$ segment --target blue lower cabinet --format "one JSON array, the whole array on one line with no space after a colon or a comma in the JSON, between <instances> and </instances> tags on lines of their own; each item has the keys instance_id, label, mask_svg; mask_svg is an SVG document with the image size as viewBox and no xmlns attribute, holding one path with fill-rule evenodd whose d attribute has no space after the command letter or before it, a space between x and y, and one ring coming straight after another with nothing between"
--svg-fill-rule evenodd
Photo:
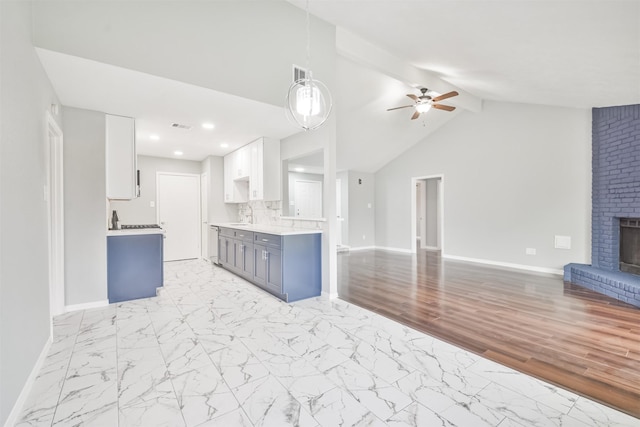
<instances>
[{"instance_id":1,"label":"blue lower cabinet","mask_svg":"<svg viewBox=\"0 0 640 427\"><path fill-rule=\"evenodd\" d=\"M151 234L107 236L108 292L109 303L113 303L155 296L158 288L163 286L163 234Z\"/></svg>"},{"instance_id":2,"label":"blue lower cabinet","mask_svg":"<svg viewBox=\"0 0 640 427\"><path fill-rule=\"evenodd\" d=\"M272 294L288 302L295 301L320 295L322 278L321 265L321 233L309 234L277 235L258 232L250 232L228 228L221 228L219 239L219 249L221 264L224 268L239 275Z\"/></svg>"}]
</instances>

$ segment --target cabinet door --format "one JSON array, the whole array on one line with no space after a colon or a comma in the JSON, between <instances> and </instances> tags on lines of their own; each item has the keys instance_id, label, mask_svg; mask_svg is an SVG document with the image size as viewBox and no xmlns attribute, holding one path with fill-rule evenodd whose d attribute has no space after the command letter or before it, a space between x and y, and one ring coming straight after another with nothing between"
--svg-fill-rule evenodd
<instances>
[{"instance_id":1,"label":"cabinet door","mask_svg":"<svg viewBox=\"0 0 640 427\"><path fill-rule=\"evenodd\" d=\"M136 160L135 137L135 122L133 118L119 116L105 115L105 124L106 132L105 136L106 146L106 193L108 199L130 200L136 198Z\"/></svg>"},{"instance_id":2,"label":"cabinet door","mask_svg":"<svg viewBox=\"0 0 640 427\"><path fill-rule=\"evenodd\" d=\"M235 179L244 178L249 177L250 173L251 159L250 146L246 146L242 147L235 152L235 164L236 172Z\"/></svg>"},{"instance_id":3,"label":"cabinet door","mask_svg":"<svg viewBox=\"0 0 640 427\"><path fill-rule=\"evenodd\" d=\"M224 156L224 199L225 203L234 203L234 189L233 174L234 164L233 153Z\"/></svg>"},{"instance_id":4,"label":"cabinet door","mask_svg":"<svg viewBox=\"0 0 640 427\"><path fill-rule=\"evenodd\" d=\"M282 262L281 249L266 247L266 287L270 290L282 294Z\"/></svg>"},{"instance_id":5,"label":"cabinet door","mask_svg":"<svg viewBox=\"0 0 640 427\"><path fill-rule=\"evenodd\" d=\"M264 178L263 169L263 140L261 139L250 144L251 152L251 169L249 185L250 183L250 200L261 200L264 198L263 187Z\"/></svg>"},{"instance_id":6,"label":"cabinet door","mask_svg":"<svg viewBox=\"0 0 640 427\"><path fill-rule=\"evenodd\" d=\"M253 257L253 281L260 286L265 287L266 285L267 270L266 255L266 247L262 245L254 244Z\"/></svg>"},{"instance_id":7,"label":"cabinet door","mask_svg":"<svg viewBox=\"0 0 640 427\"><path fill-rule=\"evenodd\" d=\"M240 242L241 248L240 253L241 251L240 273L241 271L242 276L250 280L253 280L254 262L254 249L252 244L247 244L247 242Z\"/></svg>"}]
</instances>

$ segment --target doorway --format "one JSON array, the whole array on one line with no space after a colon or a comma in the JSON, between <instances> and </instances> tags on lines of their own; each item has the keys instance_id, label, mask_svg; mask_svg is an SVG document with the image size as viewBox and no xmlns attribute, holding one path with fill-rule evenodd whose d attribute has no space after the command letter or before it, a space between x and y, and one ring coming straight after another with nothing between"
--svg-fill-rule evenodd
<instances>
[{"instance_id":1,"label":"doorway","mask_svg":"<svg viewBox=\"0 0 640 427\"><path fill-rule=\"evenodd\" d=\"M441 174L436 176L418 177L412 179L412 252L422 249L442 251L443 247L443 177Z\"/></svg>"},{"instance_id":2,"label":"doorway","mask_svg":"<svg viewBox=\"0 0 640 427\"><path fill-rule=\"evenodd\" d=\"M63 186L63 133L51 113L47 112L46 120L47 128L45 153L46 175L46 184L44 195L46 199L48 212L48 229L49 233L48 240L50 311L51 317L64 313L65 298L64 279L64 211Z\"/></svg>"},{"instance_id":3,"label":"doorway","mask_svg":"<svg viewBox=\"0 0 640 427\"><path fill-rule=\"evenodd\" d=\"M165 231L164 248L164 261L170 261L201 258L201 226L200 219L201 213L200 194L200 175L192 174L181 174L157 172L157 210L158 222Z\"/></svg>"}]
</instances>

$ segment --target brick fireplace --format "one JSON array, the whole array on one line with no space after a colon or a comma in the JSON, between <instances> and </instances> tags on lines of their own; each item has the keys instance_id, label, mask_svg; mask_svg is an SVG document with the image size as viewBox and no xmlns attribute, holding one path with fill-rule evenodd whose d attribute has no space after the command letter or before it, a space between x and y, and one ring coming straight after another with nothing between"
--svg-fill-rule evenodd
<instances>
[{"instance_id":1,"label":"brick fireplace","mask_svg":"<svg viewBox=\"0 0 640 427\"><path fill-rule=\"evenodd\" d=\"M640 307L640 277L632 267L627 268L628 260L636 259L640 247L634 249L624 248L622 264L625 271L621 271L621 228L633 228L629 225L637 225L640 218L640 105L623 106L592 109L592 118L592 265L576 264L568 264L564 269L565 280L588 288ZM627 236L636 232L624 229L623 233L625 246L633 244Z\"/></svg>"}]
</instances>

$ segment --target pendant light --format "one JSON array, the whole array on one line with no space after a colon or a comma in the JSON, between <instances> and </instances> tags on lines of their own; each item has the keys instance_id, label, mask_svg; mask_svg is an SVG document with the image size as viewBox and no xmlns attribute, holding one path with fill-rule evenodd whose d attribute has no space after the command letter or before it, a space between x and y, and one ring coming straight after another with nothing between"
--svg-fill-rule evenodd
<instances>
[{"instance_id":1,"label":"pendant light","mask_svg":"<svg viewBox=\"0 0 640 427\"><path fill-rule=\"evenodd\" d=\"M286 102L286 106L287 116L298 126L306 131L315 129L323 125L331 113L332 107L332 102L331 95L326 85L319 80L313 79L311 70L309 69L310 55L310 29L309 6L309 0L306 1L306 29L307 35L306 58L306 68L304 77L293 82L287 93Z\"/></svg>"}]
</instances>

